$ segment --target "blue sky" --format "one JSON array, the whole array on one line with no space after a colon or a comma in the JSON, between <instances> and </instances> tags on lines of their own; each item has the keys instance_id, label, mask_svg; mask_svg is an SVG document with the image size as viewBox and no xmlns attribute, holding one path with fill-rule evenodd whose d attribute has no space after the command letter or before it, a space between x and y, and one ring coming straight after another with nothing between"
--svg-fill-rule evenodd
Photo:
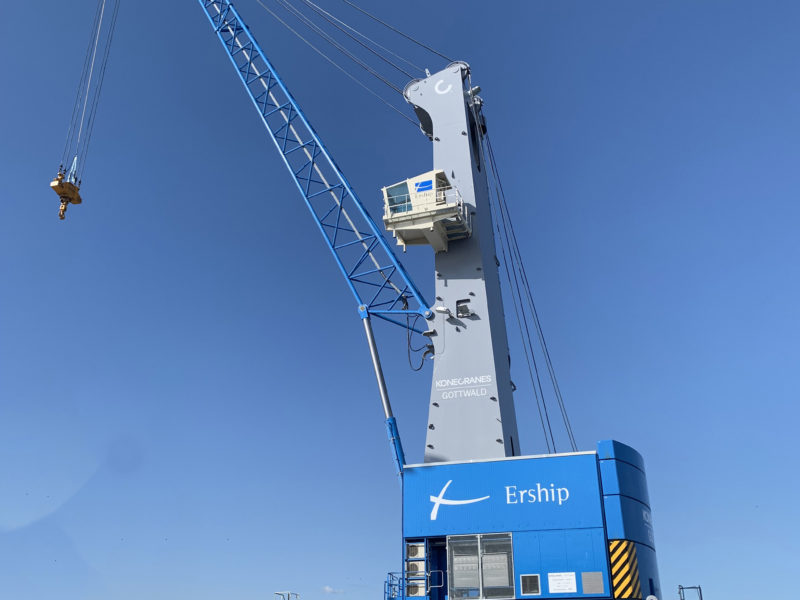
<instances>
[{"instance_id":1,"label":"blue sky","mask_svg":"<svg viewBox=\"0 0 800 600\"><path fill-rule=\"evenodd\" d=\"M157 11L124 2L82 188L84 203L58 222L56 196L46 188L56 172L95 2L9 3L3 20L0 152L4 187L0 231L0 597L17 599L262 598L288 588L311 600L331 595L354 600L380 597L385 572L399 568L399 497L369 358L355 306L198 4L160 2ZM800 6L793 2L422 2L364 4L384 18L472 67L474 83L482 86L490 132L559 380L581 450L612 437L638 448L647 462L662 588L674 599L678 585L701 584L707 598L781 597L800 556L796 502L800 484L795 460L800 323L798 316L800 98L798 25ZM360 196L378 215L380 187L430 169L430 148L424 136L322 62L249 0L236 4ZM382 327L378 332L387 379L410 463L422 457L430 371L410 372L402 332ZM361 18L339 1L321 4L434 70L445 65ZM524 453L544 451L528 387L515 394ZM402 258L424 290L433 287L430 255L416 248Z\"/></svg>"}]
</instances>

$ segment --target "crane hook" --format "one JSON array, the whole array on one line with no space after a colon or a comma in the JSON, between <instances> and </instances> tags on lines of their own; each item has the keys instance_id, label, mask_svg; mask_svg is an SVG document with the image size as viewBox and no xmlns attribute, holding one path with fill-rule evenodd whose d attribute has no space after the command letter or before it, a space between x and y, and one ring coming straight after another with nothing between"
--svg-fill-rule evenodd
<instances>
[{"instance_id":1,"label":"crane hook","mask_svg":"<svg viewBox=\"0 0 800 600\"><path fill-rule=\"evenodd\" d=\"M71 180L72 178L65 179L65 172L60 168L55 180L51 181L50 186L59 196L60 200L59 219L64 221L66 211L69 204L79 204L83 202L79 193L79 182Z\"/></svg>"}]
</instances>

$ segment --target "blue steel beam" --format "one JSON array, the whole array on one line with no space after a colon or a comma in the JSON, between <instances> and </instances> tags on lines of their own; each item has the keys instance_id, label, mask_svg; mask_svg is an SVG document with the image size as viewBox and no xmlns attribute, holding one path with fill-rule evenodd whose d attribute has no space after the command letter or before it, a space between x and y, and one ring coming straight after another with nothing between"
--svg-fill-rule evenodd
<instances>
[{"instance_id":1,"label":"blue steel beam","mask_svg":"<svg viewBox=\"0 0 800 600\"><path fill-rule=\"evenodd\" d=\"M402 326L408 326L396 317L419 315L427 319L433 315L430 306L424 299L315 131L229 0L198 0L226 51L315 221L343 276L356 299L360 316L364 318L372 315Z\"/></svg>"}]
</instances>

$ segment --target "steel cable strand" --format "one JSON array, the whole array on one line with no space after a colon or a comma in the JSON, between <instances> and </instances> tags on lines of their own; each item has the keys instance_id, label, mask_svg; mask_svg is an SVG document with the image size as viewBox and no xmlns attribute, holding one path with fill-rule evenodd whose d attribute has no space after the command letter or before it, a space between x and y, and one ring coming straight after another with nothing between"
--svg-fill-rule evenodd
<instances>
[{"instance_id":1,"label":"steel cable strand","mask_svg":"<svg viewBox=\"0 0 800 600\"><path fill-rule=\"evenodd\" d=\"M347 4L379 23L412 42L420 46L452 63L453 59L450 58L427 45L409 36L400 30L383 21L355 4L349 0L342 0Z\"/></svg>"},{"instance_id":2,"label":"steel cable strand","mask_svg":"<svg viewBox=\"0 0 800 600\"><path fill-rule=\"evenodd\" d=\"M375 46L423 73L426 72L424 68L410 61L404 57L394 52L390 49L382 45L351 26L345 22L339 19L329 12L323 9L310 0L302 0L307 4L311 5L357 35L366 40Z\"/></svg>"},{"instance_id":3,"label":"steel cable strand","mask_svg":"<svg viewBox=\"0 0 800 600\"><path fill-rule=\"evenodd\" d=\"M519 271L524 284L524 288L539 340L544 356L556 398L564 423L565 428L573 451L578 451L571 425L556 377L552 362L532 295L528 278L522 260L506 200L490 139L487 135L487 146L493 172L497 175L496 179L500 192L501 209L504 213L504 220L507 219L513 247L516 257L516 267Z\"/></svg>"},{"instance_id":4,"label":"steel cable strand","mask_svg":"<svg viewBox=\"0 0 800 600\"><path fill-rule=\"evenodd\" d=\"M264 10L270 14L288 30L311 48L324 59L337 69L388 107L412 124L415 128L419 129L419 124L391 103L369 87L328 56L287 23L277 14L264 4L262 0L257 0Z\"/></svg>"},{"instance_id":5,"label":"steel cable strand","mask_svg":"<svg viewBox=\"0 0 800 600\"><path fill-rule=\"evenodd\" d=\"M511 264L506 253L506 247L510 248L507 237L501 229L502 219L495 218L500 206L493 207L490 193L489 200L490 215L494 222L500 244L506 278L511 292L515 316L521 340L532 387L548 453L556 451L556 446L545 398L542 387L529 330L527 324L521 295L517 286L512 283L511 274L507 266ZM499 192L497 178L492 168L492 175L494 186L496 204ZM482 145L479 150L484 158ZM525 333L523 334L523 321ZM484 160L484 164L488 163Z\"/></svg>"},{"instance_id":6,"label":"steel cable strand","mask_svg":"<svg viewBox=\"0 0 800 600\"><path fill-rule=\"evenodd\" d=\"M85 53L84 62L73 107L72 114L70 118L65 144L61 159L61 164L64 165L68 159L72 145L76 129L78 115L82 104L84 84L89 67L91 55L91 51L98 27L98 21L101 10L103 4L103 0L99 0L97 6L91 29L94 33L90 36Z\"/></svg>"},{"instance_id":7,"label":"steel cable strand","mask_svg":"<svg viewBox=\"0 0 800 600\"><path fill-rule=\"evenodd\" d=\"M515 254L515 269L519 270L520 277L523 281L530 312L531 312L539 341L544 355L554 392L562 417L567 435L573 450L577 450L571 426L560 391L544 337L530 289L530 285L527 278L511 220L506 200L502 188L502 182L497 178L501 192L501 210L504 210L504 219L507 219L507 225L512 235L512 244ZM490 147L491 154L490 159L493 163L493 171L496 166L493 153Z\"/></svg>"},{"instance_id":8,"label":"steel cable strand","mask_svg":"<svg viewBox=\"0 0 800 600\"><path fill-rule=\"evenodd\" d=\"M520 303L520 310L522 317L522 323L524 330L524 339L530 350L531 360L535 377L535 381L534 390L538 384L538 391L541 397L547 424L553 446L553 451L557 453L557 447L555 437L552 431L552 426L546 400L536 359L527 315L524 309L522 293L516 270L512 268L513 281L512 292ZM507 231L508 226L501 217L502 227ZM511 245L508 241L509 252L511 252ZM511 262L513 263L514 259L512 254ZM507 267L506 272L510 271ZM507 232L505 236L507 240Z\"/></svg>"},{"instance_id":9,"label":"steel cable strand","mask_svg":"<svg viewBox=\"0 0 800 600\"><path fill-rule=\"evenodd\" d=\"M557 379L548 348L538 316L538 312L533 299L531 289L521 256L509 212L506 199L502 187L502 183L498 176L503 206L508 218L514 246L518 257L518 265L531 312L533 316L535 326L550 375L554 391L564 422L565 428L573 450L577 452L577 446L574 435ZM496 160L491 143L487 138L490 154L490 159L493 164L493 170L496 169Z\"/></svg>"},{"instance_id":10,"label":"steel cable strand","mask_svg":"<svg viewBox=\"0 0 800 600\"><path fill-rule=\"evenodd\" d=\"M94 41L91 62L86 83L86 91L77 137L76 143L79 149L81 140L87 105L88 102L97 51L97 47L99 42L102 27L102 23L104 16L106 1L102 0L102 7L97 30L96 31Z\"/></svg>"},{"instance_id":11,"label":"steel cable strand","mask_svg":"<svg viewBox=\"0 0 800 600\"><path fill-rule=\"evenodd\" d=\"M328 13L309 0L302 0L303 2L329 23L371 53L408 77L413 79L415 76L393 62L354 36L341 26L337 24L335 20L328 16Z\"/></svg>"},{"instance_id":12,"label":"steel cable strand","mask_svg":"<svg viewBox=\"0 0 800 600\"><path fill-rule=\"evenodd\" d=\"M108 60L113 39L120 6L120 0L115 0L115 4L113 10L106 41L99 75L94 94L93 103L89 115L89 121L87 124L87 135L83 147L83 151L79 153L79 180L85 170L89 146L93 133L96 114L108 64Z\"/></svg>"},{"instance_id":13,"label":"steel cable strand","mask_svg":"<svg viewBox=\"0 0 800 600\"><path fill-rule=\"evenodd\" d=\"M371 67L354 55L320 27L295 7L287 0L276 0L276 2L284 7L287 11L291 13L318 35L377 79L398 93L402 94L402 89L392 83L381 75Z\"/></svg>"}]
</instances>

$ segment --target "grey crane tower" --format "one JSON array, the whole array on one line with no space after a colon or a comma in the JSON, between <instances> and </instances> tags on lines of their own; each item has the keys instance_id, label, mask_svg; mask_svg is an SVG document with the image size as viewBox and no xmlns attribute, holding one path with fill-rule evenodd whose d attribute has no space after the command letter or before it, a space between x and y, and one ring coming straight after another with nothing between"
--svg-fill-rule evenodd
<instances>
[{"instance_id":1,"label":"grey crane tower","mask_svg":"<svg viewBox=\"0 0 800 600\"><path fill-rule=\"evenodd\" d=\"M497 458L519 455L519 444L509 365L510 361L490 209L486 169L483 159L482 140L485 130L478 88L471 85L469 65L456 61L442 71L407 85L403 93L419 117L421 129L433 143L433 170L383 189L385 206L384 223L402 246L428 244L435 249L435 314L428 333L434 348L434 364L424 462Z\"/></svg>"}]
</instances>

